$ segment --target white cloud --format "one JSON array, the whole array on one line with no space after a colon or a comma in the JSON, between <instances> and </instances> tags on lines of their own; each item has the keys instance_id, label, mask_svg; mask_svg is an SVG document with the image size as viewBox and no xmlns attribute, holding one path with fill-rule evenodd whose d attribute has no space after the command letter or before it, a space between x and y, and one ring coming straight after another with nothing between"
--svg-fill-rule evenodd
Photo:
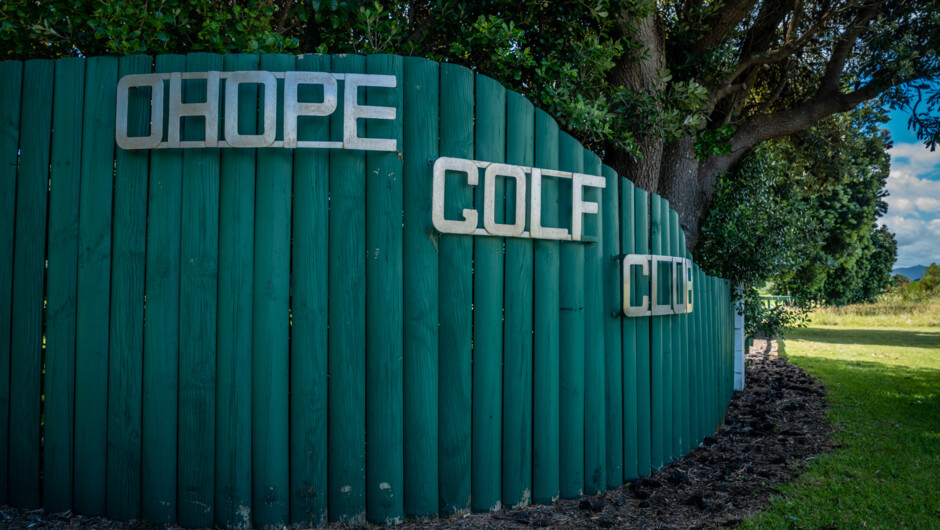
<instances>
[{"instance_id":1,"label":"white cloud","mask_svg":"<svg viewBox=\"0 0 940 530\"><path fill-rule=\"evenodd\" d=\"M930 197L920 197L916 199L915 198L914 203L917 209L923 212L940 212L940 198Z\"/></svg>"},{"instance_id":2,"label":"white cloud","mask_svg":"<svg viewBox=\"0 0 940 530\"><path fill-rule=\"evenodd\" d=\"M895 233L898 244L898 258L896 268L940 262L940 150L932 152L919 143L898 143L889 152L891 156L891 170L886 183L888 214L879 222Z\"/></svg>"},{"instance_id":3,"label":"white cloud","mask_svg":"<svg viewBox=\"0 0 940 530\"><path fill-rule=\"evenodd\" d=\"M940 212L940 180L933 180L905 172L892 170L886 183L886 189L889 194L887 201L889 205L889 210L893 213L903 213L912 212L916 209L921 212Z\"/></svg>"},{"instance_id":4,"label":"white cloud","mask_svg":"<svg viewBox=\"0 0 940 530\"><path fill-rule=\"evenodd\" d=\"M885 199L888 205L888 211L895 214L913 214L917 211L917 207L914 201L906 198L897 197L890 195Z\"/></svg>"},{"instance_id":5,"label":"white cloud","mask_svg":"<svg viewBox=\"0 0 940 530\"><path fill-rule=\"evenodd\" d=\"M909 217L926 221L940 217L940 180L933 180L898 171L891 171L886 183L886 189L889 195L884 199L888 205L888 215Z\"/></svg>"},{"instance_id":6,"label":"white cloud","mask_svg":"<svg viewBox=\"0 0 940 530\"><path fill-rule=\"evenodd\" d=\"M922 175L936 171L940 168L940 150L931 151L925 147L920 143L899 143L889 150L891 157L891 168L892 172L896 171L913 175Z\"/></svg>"},{"instance_id":7,"label":"white cloud","mask_svg":"<svg viewBox=\"0 0 940 530\"><path fill-rule=\"evenodd\" d=\"M897 215L890 215L881 219L880 223L887 226L895 235L898 245L898 260L894 267L907 267L917 265L927 265L934 262L940 263L940 218L929 220L925 220Z\"/></svg>"},{"instance_id":8,"label":"white cloud","mask_svg":"<svg viewBox=\"0 0 940 530\"><path fill-rule=\"evenodd\" d=\"M928 223L922 220L914 218L901 216L886 216L880 222L887 226L894 233L899 246L909 245L917 242L925 238L929 233Z\"/></svg>"}]
</instances>

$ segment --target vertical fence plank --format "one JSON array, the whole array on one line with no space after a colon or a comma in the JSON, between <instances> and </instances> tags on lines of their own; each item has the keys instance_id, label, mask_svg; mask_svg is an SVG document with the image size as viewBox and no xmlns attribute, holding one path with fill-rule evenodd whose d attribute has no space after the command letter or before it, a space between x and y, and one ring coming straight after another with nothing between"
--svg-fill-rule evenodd
<instances>
[{"instance_id":1,"label":"vertical fence plank","mask_svg":"<svg viewBox=\"0 0 940 530\"><path fill-rule=\"evenodd\" d=\"M40 502L40 455L41 433L40 420L43 335L45 252L52 107L49 103L53 98L54 62L46 60L31 60L24 63L22 113L30 118L21 121L20 138L20 159L16 191L16 220L14 240L12 339L10 369L9 467L11 504L28 508L38 507Z\"/></svg>"},{"instance_id":2,"label":"vertical fence plank","mask_svg":"<svg viewBox=\"0 0 940 530\"><path fill-rule=\"evenodd\" d=\"M727 396L726 400L725 413L727 410L727 406L734 394L734 374L735 370L734 365L734 304L733 300L734 286L730 280L725 279L726 294L724 303L724 307L726 314L726 348L727 362L726 375L727 379L726 388Z\"/></svg>"},{"instance_id":3,"label":"vertical fence plank","mask_svg":"<svg viewBox=\"0 0 940 530\"><path fill-rule=\"evenodd\" d=\"M674 315L661 316L662 364L662 376L661 380L662 388L663 435L662 439L664 465L676 460L676 441L674 435L674 417L673 410L675 382L674 378L675 352L674 346L675 338L673 334L674 324ZM669 225L670 207L667 199L659 196L660 208L660 232L661 240L660 255L667 256L671 254L671 246L672 236ZM659 279L657 287L660 303L672 304L672 267L670 263L659 266Z\"/></svg>"},{"instance_id":4,"label":"vertical fence plank","mask_svg":"<svg viewBox=\"0 0 940 530\"><path fill-rule=\"evenodd\" d=\"M713 384L714 391L713 408L713 419L714 431L720 427L721 417L721 410L720 410L722 395L721 381L722 377L721 368L721 360L719 328L719 291L719 279L716 277L710 277L711 289L710 311L711 323L710 328L713 356L713 371L714 375Z\"/></svg>"},{"instance_id":5,"label":"vertical fence plank","mask_svg":"<svg viewBox=\"0 0 940 530\"><path fill-rule=\"evenodd\" d=\"M502 503L510 507L526 505L531 501L532 481L532 442L533 284L533 242L527 239L506 238L504 294L505 316L503 341L504 359L502 388L503 394ZM530 167L534 164L535 116L534 106L518 93L509 92L507 96L506 163ZM521 190L512 179L506 181L506 219L510 222L520 215L526 216L527 211L517 212L514 201L517 193L528 193L528 188Z\"/></svg>"},{"instance_id":6,"label":"vertical fence plank","mask_svg":"<svg viewBox=\"0 0 940 530\"><path fill-rule=\"evenodd\" d=\"M683 456L685 443L682 437L682 425L683 421L681 392L683 384L682 373L682 316L678 314L669 317L671 330L672 358L672 370L669 376L672 384L672 450L673 458L678 459ZM679 235L680 231L677 211L668 208L669 246L666 252L669 255L675 257L679 256ZM672 286L677 285L678 279L675 265L673 262L670 266L670 273L668 287L671 291L670 296L674 307L678 302L677 298L682 294L677 289L673 290Z\"/></svg>"},{"instance_id":7,"label":"vertical fence plank","mask_svg":"<svg viewBox=\"0 0 940 530\"><path fill-rule=\"evenodd\" d=\"M664 316L651 316L650 321L651 371L651 463L654 470L659 469L664 465L668 456L664 451L666 440L666 426L664 384L667 349L664 342L666 337L665 330ZM664 232L661 197L655 194L650 194L650 252L654 255L663 255L663 246ZM650 302L652 307L652 290L656 289L657 296L662 298L661 280L659 285L651 285L651 295ZM658 267L655 262L651 262L650 269L651 278L654 273L654 267Z\"/></svg>"},{"instance_id":8,"label":"vertical fence plank","mask_svg":"<svg viewBox=\"0 0 940 530\"><path fill-rule=\"evenodd\" d=\"M735 368L735 330L735 303L734 299L735 285L729 280L725 278L726 291L725 308L727 321L726 324L726 349L728 361L728 365L726 375L728 379L727 388L727 399L725 411L727 413L727 405L733 397L735 390L734 378Z\"/></svg>"},{"instance_id":9,"label":"vertical fence plank","mask_svg":"<svg viewBox=\"0 0 940 530\"><path fill-rule=\"evenodd\" d=\"M729 374L733 374L733 370L731 367L731 358L729 354L730 350L727 343L729 334L727 333L728 327L728 284L726 280L720 279L720 284L721 294L719 302L721 339L722 367L722 376L721 387L723 392L722 407L722 420L730 395Z\"/></svg>"},{"instance_id":10,"label":"vertical fence plank","mask_svg":"<svg viewBox=\"0 0 940 530\"><path fill-rule=\"evenodd\" d=\"M499 506L501 495L501 430L503 338L503 238L488 236L474 237L473 317L472 450L471 498L473 511L489 511ZM498 82L483 75L476 75L476 88L475 158L482 161L503 162L505 158L506 91ZM503 223L505 211L505 178L495 177L495 223ZM484 200L484 185L477 185L475 192L475 204L482 217ZM484 175L481 182L486 184Z\"/></svg>"},{"instance_id":11,"label":"vertical fence plank","mask_svg":"<svg viewBox=\"0 0 940 530\"><path fill-rule=\"evenodd\" d=\"M711 322L709 328L711 339L711 344L713 359L713 412L712 410L714 430L720 427L720 403L722 398L721 379L721 354L719 344L719 329L718 288L719 286L717 277L710 277L710 318Z\"/></svg>"},{"instance_id":12,"label":"vertical fence plank","mask_svg":"<svg viewBox=\"0 0 940 530\"><path fill-rule=\"evenodd\" d=\"M614 353L621 365L618 374L608 374L608 381L612 377L619 378L623 387L619 410L623 441L620 447L620 459L623 464L623 480L631 480L638 477L638 465L640 441L639 424L639 412L637 408L637 399L639 391L639 372L640 362L639 337L637 333L641 321L647 321L646 317L625 317L616 325L622 336L620 346ZM617 242L620 252L608 252L609 255L637 254L637 217L636 198L637 192L632 182L624 178L618 178L620 186L617 192L618 202L618 221L620 228ZM615 284L606 289L616 291L615 299L618 303L613 305L614 311L623 311L623 292L624 284L627 280L623 273L623 263L621 258L616 263L616 267L613 271ZM644 276L634 266L630 276L630 293L633 300L642 299L642 294L638 292L640 283ZM647 396L649 394L649 376L647 372L646 379ZM649 366L649 354L646 352L646 365ZM641 239L646 240L645 228ZM649 329L645 338L649 343ZM649 439L648 426L645 438ZM608 475L608 486L612 482ZM606 349L611 349L609 342ZM609 363L608 370L612 370Z\"/></svg>"},{"instance_id":13,"label":"vertical fence plank","mask_svg":"<svg viewBox=\"0 0 940 530\"><path fill-rule=\"evenodd\" d=\"M718 429L723 419L723 410L722 405L724 398L724 372L723 367L724 361L724 357L721 345L722 335L721 285L722 281L719 277L714 278L713 316L715 323L713 329L715 340L716 366L716 415L715 422Z\"/></svg>"},{"instance_id":14,"label":"vertical fence plank","mask_svg":"<svg viewBox=\"0 0 940 530\"><path fill-rule=\"evenodd\" d=\"M142 456L141 515L144 520L157 524L168 524L176 519L177 498L176 494L178 391L180 252L182 173L182 153L178 150L159 150L151 153L145 288L146 295L143 372L142 417ZM160 73L185 71L186 57L182 55L160 55L155 58L155 71Z\"/></svg>"},{"instance_id":15,"label":"vertical fence plank","mask_svg":"<svg viewBox=\"0 0 940 530\"><path fill-rule=\"evenodd\" d=\"M714 432L714 396L715 390L713 352L711 338L711 277L703 272L703 293L701 306L702 312L702 339L705 364L705 415L706 421L705 430L706 434Z\"/></svg>"},{"instance_id":16,"label":"vertical fence plank","mask_svg":"<svg viewBox=\"0 0 940 530\"><path fill-rule=\"evenodd\" d=\"M705 310L704 318L705 316L704 334L708 366L706 371L708 392L707 398L708 410L708 419L707 432L712 433L717 429L716 418L717 386L716 376L717 376L715 349L714 346L714 327L713 286L714 284L712 276L705 274L705 281L706 286L705 299L703 306Z\"/></svg>"},{"instance_id":17,"label":"vertical fence plank","mask_svg":"<svg viewBox=\"0 0 940 530\"><path fill-rule=\"evenodd\" d=\"M708 368L709 364L707 352L706 329L707 324L706 283L706 276L702 268L697 268L697 282L695 294L696 298L697 330L697 343L699 359L700 373L699 377L700 385L699 421L700 429L704 437L710 434L710 413L708 405L708 399L710 388L710 384Z\"/></svg>"},{"instance_id":18,"label":"vertical fence plank","mask_svg":"<svg viewBox=\"0 0 940 530\"><path fill-rule=\"evenodd\" d=\"M220 155L218 330L217 337L216 437L215 446L215 523L225 526L247 528L251 523L251 483L252 321L256 151L252 149L224 149ZM257 131L258 85L245 83L238 88L237 113L241 134L253 134ZM225 71L249 71L258 69L258 55L232 55L222 58Z\"/></svg>"},{"instance_id":19,"label":"vertical fence plank","mask_svg":"<svg viewBox=\"0 0 940 530\"><path fill-rule=\"evenodd\" d=\"M365 123L369 137L396 139L399 152L370 151L366 158L366 284L366 368L367 514L370 521L394 524L402 519L404 494L403 481L403 280L402 232L403 183L401 150L403 138L402 101L403 57L390 55L373 55L366 59L367 73L372 74L393 75L397 78L396 88L369 88L366 97L370 105L397 109L395 120L373 120Z\"/></svg>"},{"instance_id":20,"label":"vertical fence plank","mask_svg":"<svg viewBox=\"0 0 940 530\"><path fill-rule=\"evenodd\" d=\"M682 402L683 434L685 442L685 453L688 453L698 445L698 441L694 436L691 428L692 422L692 392L693 386L692 349L693 331L691 321L691 315L687 313L682 316L682 323L683 327L682 334L683 339L682 360L683 364L682 381ZM688 270L684 263L681 268L682 281L680 285L682 290L681 297L687 308L690 301L688 294L689 276ZM680 256L691 260L691 256L686 249L686 240L684 232L680 228L680 241L679 246Z\"/></svg>"},{"instance_id":21,"label":"vertical fence plank","mask_svg":"<svg viewBox=\"0 0 940 530\"><path fill-rule=\"evenodd\" d=\"M701 307L703 312L702 319L702 338L704 358L706 363L705 370L705 413L706 421L705 432L710 433L714 432L714 412L713 399L715 387L713 379L713 363L711 339L711 318L710 277L703 272L703 294Z\"/></svg>"},{"instance_id":22,"label":"vertical fence plank","mask_svg":"<svg viewBox=\"0 0 940 530\"><path fill-rule=\"evenodd\" d=\"M288 371L290 339L289 315L290 277L290 235L293 151L289 149L270 148L258 150L255 208L254 274L253 281L251 418L252 422L252 502L254 523L259 526L279 526L289 522L289 408L288 401L289 379ZM284 54L261 55L260 69L264 71L293 71L295 58ZM283 106L277 105L277 123L283 123ZM259 107L259 122L264 111Z\"/></svg>"},{"instance_id":23,"label":"vertical fence plank","mask_svg":"<svg viewBox=\"0 0 940 530\"><path fill-rule=\"evenodd\" d=\"M424 517L436 515L438 511L438 345L439 299L438 248L431 223L432 162L438 155L439 123L439 84L440 66L436 62L420 58L408 57L404 59L404 80L403 113L404 129L402 150L408 153L404 161L403 303L404 307L404 434L404 514L410 517Z\"/></svg>"},{"instance_id":24,"label":"vertical fence plank","mask_svg":"<svg viewBox=\"0 0 940 530\"><path fill-rule=\"evenodd\" d=\"M651 344L651 317L636 318L635 333L636 384L635 390L637 417L637 437L636 441L637 467L637 476L645 476L650 474L652 461L651 446L652 439L651 368L652 353ZM632 197L624 194L622 201L624 208L624 223L629 222L626 207L632 200L634 216L634 243L633 252L639 254L650 254L650 196L646 190L634 187ZM640 300L645 295L649 301L651 296L650 276L638 276L635 285L636 295ZM630 343L625 339L624 349L630 347ZM624 186L625 193L630 187Z\"/></svg>"},{"instance_id":25,"label":"vertical fence plank","mask_svg":"<svg viewBox=\"0 0 940 530\"><path fill-rule=\"evenodd\" d=\"M718 364L719 357L718 356L716 327L717 323L716 314L716 308L717 304L716 295L716 278L708 276L708 297L707 308L708 322L707 326L708 338L708 345L710 361L710 379L709 383L711 388L710 395L710 414L711 422L709 428L710 432L714 432L720 427L718 410L720 398L719 384L720 378L720 370Z\"/></svg>"},{"instance_id":26,"label":"vertical fence plank","mask_svg":"<svg viewBox=\"0 0 940 530\"><path fill-rule=\"evenodd\" d=\"M720 375L718 381L718 386L721 396L722 418L724 415L725 400L728 396L727 387L726 383L728 371L727 367L728 363L728 357L725 353L725 303L725 281L719 277L718 282L718 306L717 310L718 322L718 346L719 362L718 367Z\"/></svg>"},{"instance_id":27,"label":"vertical fence plank","mask_svg":"<svg viewBox=\"0 0 940 530\"><path fill-rule=\"evenodd\" d=\"M727 406L733 396L735 390L734 387L735 358L734 353L735 349L734 344L734 316L735 312L734 308L735 304L733 300L734 296L734 284L729 280L725 279L726 293L724 306L726 314L726 353L728 361L728 365L726 369L727 385L727 397L725 411L727 411Z\"/></svg>"},{"instance_id":28,"label":"vertical fence plank","mask_svg":"<svg viewBox=\"0 0 940 530\"><path fill-rule=\"evenodd\" d=\"M706 279L707 286L706 297L706 326L705 326L709 367L708 365L709 387L708 397L709 409L709 419L708 432L714 432L718 427L716 416L716 411L718 398L717 385L717 378L718 372L716 364L717 360L714 337L714 283L713 278L709 275Z\"/></svg>"},{"instance_id":29,"label":"vertical fence plank","mask_svg":"<svg viewBox=\"0 0 940 530\"><path fill-rule=\"evenodd\" d=\"M722 314L722 349L723 357L725 361L723 365L723 380L724 398L722 402L723 412L727 405L727 401L730 397L729 374L733 374L732 364L732 357L728 354L732 351L728 344L729 335L728 330L729 313L728 292L728 282L722 278L721 282L722 290L722 297L720 303Z\"/></svg>"},{"instance_id":30,"label":"vertical fence plank","mask_svg":"<svg viewBox=\"0 0 940 530\"><path fill-rule=\"evenodd\" d=\"M294 187L291 283L291 354L290 447L290 514L292 524L303 526L319 525L327 520L327 495L328 309L329 183L329 152L321 149L299 149L294 151L293 183ZM325 139L329 137L329 116L301 119L297 125L300 139ZM304 71L330 71L330 56L307 54L297 58L296 69ZM306 87L301 87L302 101L320 101L319 97L307 99Z\"/></svg>"},{"instance_id":31,"label":"vertical fence plank","mask_svg":"<svg viewBox=\"0 0 940 530\"><path fill-rule=\"evenodd\" d=\"M713 363L711 341L711 322L710 318L711 312L710 301L710 277L703 272L702 275L702 302L700 306L702 310L702 333L703 353L705 365L705 411L706 423L705 430L706 434L714 432L713 416L714 418L713 396L715 387L713 379Z\"/></svg>"},{"instance_id":32,"label":"vertical fence plank","mask_svg":"<svg viewBox=\"0 0 940 530\"><path fill-rule=\"evenodd\" d=\"M690 418L692 433L692 449L696 447L704 440L699 428L700 420L698 409L701 389L699 383L700 366L699 362L700 358L698 346L698 331L697 322L700 311L696 306L698 298L697 267L693 261L689 276L693 291L690 298L693 305L693 310L690 314L690 342L689 346L690 358L690 395L691 413ZM691 253L687 253L687 257L691 258Z\"/></svg>"},{"instance_id":33,"label":"vertical fence plank","mask_svg":"<svg viewBox=\"0 0 940 530\"><path fill-rule=\"evenodd\" d=\"M146 298L143 367L142 422L142 456L141 517L150 523L167 524L176 520L177 421L178 385L180 254L182 173L182 153L178 150L159 150L151 153L145 288ZM160 55L155 58L155 71L161 73L185 70L186 57L182 55Z\"/></svg>"},{"instance_id":34,"label":"vertical fence plank","mask_svg":"<svg viewBox=\"0 0 940 530\"><path fill-rule=\"evenodd\" d=\"M470 509L471 479L471 444L472 302L472 260L473 236L446 234L440 237L439 284L440 329L439 336L439 425L440 431L439 456L439 475L440 513L444 516ZM473 158L474 79L471 70L451 64L441 64L440 156ZM466 182L452 182L445 190L445 213L449 219L457 218L462 210L473 206L473 192Z\"/></svg>"},{"instance_id":35,"label":"vertical fence plank","mask_svg":"<svg viewBox=\"0 0 940 530\"><path fill-rule=\"evenodd\" d=\"M719 329L720 339L721 365L722 375L720 385L722 396L721 402L722 408L722 417L724 414L724 410L728 396L728 374L729 358L727 354L727 315L726 292L727 282L723 279L719 279Z\"/></svg>"},{"instance_id":36,"label":"vertical fence plank","mask_svg":"<svg viewBox=\"0 0 940 530\"><path fill-rule=\"evenodd\" d=\"M560 331L559 335L560 367L560 478L562 498L571 499L584 494L584 368L584 300L584 248L582 242L563 242L561 246L559 293L560 307ZM575 139L566 133L559 135L559 168L564 171L583 172L583 151ZM561 186L559 213L561 226L570 227L572 211L572 199L570 183L566 182Z\"/></svg>"},{"instance_id":37,"label":"vertical fence plank","mask_svg":"<svg viewBox=\"0 0 940 530\"><path fill-rule=\"evenodd\" d=\"M80 187L82 102L84 93L84 58L64 58L56 62L53 108L53 129L49 204L46 347L43 461L43 507L49 512L63 512L72 507L72 468L73 462L72 439L73 435L76 301L77 283L79 192Z\"/></svg>"},{"instance_id":38,"label":"vertical fence plank","mask_svg":"<svg viewBox=\"0 0 940 530\"><path fill-rule=\"evenodd\" d=\"M695 339L694 314L690 312L686 315L685 330L685 363L686 368L685 377L684 405L686 412L685 419L686 425L684 426L689 452L693 451L700 443L695 427L695 404L696 382L695 375L696 371L695 358ZM687 305L691 303L692 298L689 294L689 288L692 284L693 279L689 268L683 268L684 301ZM682 253L685 258L691 260L691 253L684 248L686 238L682 235Z\"/></svg>"},{"instance_id":39,"label":"vertical fence plank","mask_svg":"<svg viewBox=\"0 0 940 530\"><path fill-rule=\"evenodd\" d=\"M710 415L708 405L708 396L710 389L709 378L706 333L707 320L706 290L706 276L702 268L697 268L698 281L695 294L698 298L696 302L698 318L697 327L698 331L697 340L700 367L701 371L699 377L701 398L699 405L699 426L703 438L710 434Z\"/></svg>"},{"instance_id":40,"label":"vertical fence plank","mask_svg":"<svg viewBox=\"0 0 940 530\"><path fill-rule=\"evenodd\" d=\"M108 385L108 417L107 514L120 521L139 518L140 503L142 375L146 210L140 206L146 203L149 152L145 150L130 151L118 149L116 153L111 289ZM150 93L137 89L129 92L127 119L128 133L133 136L147 135L150 118ZM126 56L119 59L119 76L150 73L152 59L148 56Z\"/></svg>"},{"instance_id":41,"label":"vertical fence plank","mask_svg":"<svg viewBox=\"0 0 940 530\"><path fill-rule=\"evenodd\" d=\"M621 254L621 187L630 181L622 180L611 167L604 165L601 171L607 183L602 193L599 213L602 217L603 233L603 249L598 257L602 271L602 299L599 316L603 318L604 350L604 383L606 434L606 489L621 487L626 471L631 479L635 470L635 452L631 462L625 463L626 440L635 439L635 400L632 414L625 414L624 390L635 388L635 358L627 362L623 349L622 329L625 325L624 318L614 316L622 311L621 259L617 259ZM625 386L626 365L630 365L634 381L630 386ZM636 352L631 346L631 356ZM629 445L635 451L635 444Z\"/></svg>"},{"instance_id":42,"label":"vertical fence plank","mask_svg":"<svg viewBox=\"0 0 940 530\"><path fill-rule=\"evenodd\" d=\"M552 240L536 240L534 244L534 280L533 421L533 501L540 504L550 504L560 495L559 450L560 379L559 348L559 328L560 302L558 289L560 269L560 243ZM535 166L544 169L558 169L558 127L554 120L544 111L537 109L535 113ZM557 227L559 218L558 207L558 184L555 178L544 178L541 184L541 226Z\"/></svg>"},{"instance_id":43,"label":"vertical fence plank","mask_svg":"<svg viewBox=\"0 0 940 530\"><path fill-rule=\"evenodd\" d=\"M700 443L708 433L707 432L704 418L705 408L705 367L702 341L703 329L702 315L705 308L701 302L704 289L701 270L697 265L693 264L693 314L695 370L696 389L695 398L695 427L698 434L696 438Z\"/></svg>"},{"instance_id":44,"label":"vertical fence plank","mask_svg":"<svg viewBox=\"0 0 940 530\"><path fill-rule=\"evenodd\" d=\"M731 283L727 280L722 278L723 290L723 297L721 302L724 318L724 350L726 363L724 367L725 381L725 399L723 402L723 416L733 392L733 376L734 372L733 361L733 337L732 333L733 327L731 307Z\"/></svg>"},{"instance_id":45,"label":"vertical fence plank","mask_svg":"<svg viewBox=\"0 0 940 530\"><path fill-rule=\"evenodd\" d=\"M718 350L719 360L718 367L720 375L718 381L718 387L721 397L722 417L724 414L725 400L728 396L726 383L728 370L727 371L728 358L725 354L725 281L719 277L718 282Z\"/></svg>"},{"instance_id":46,"label":"vertical fence plank","mask_svg":"<svg viewBox=\"0 0 940 530\"><path fill-rule=\"evenodd\" d=\"M328 459L328 494L329 516L332 521L365 522L365 314L365 234L365 154L360 151L336 150L330 154L329 277L329 334ZM338 55L331 58L333 72L364 73L366 61L361 56ZM330 119L331 139L342 139L342 119ZM340 84L337 97L342 102L345 93L344 84Z\"/></svg>"},{"instance_id":47,"label":"vertical fence plank","mask_svg":"<svg viewBox=\"0 0 940 530\"><path fill-rule=\"evenodd\" d=\"M111 216L113 180L115 99L118 68L118 59L110 57L93 57L86 61L85 94L96 94L84 100L82 160L80 187L78 286L76 332L74 475L74 506L77 513L96 514L104 513L106 505L106 460L108 337L109 319L111 242Z\"/></svg>"},{"instance_id":48,"label":"vertical fence plank","mask_svg":"<svg viewBox=\"0 0 940 530\"><path fill-rule=\"evenodd\" d=\"M607 489L607 461L605 369L605 325L612 317L604 302L604 268L606 264L602 259L605 253L604 236L605 226L599 209L597 214L584 214L583 219L584 237L595 237L597 242L588 242L584 247L584 275L585 297L584 303L585 329L584 355L585 361L584 399L585 435L585 494L592 495ZM596 155L585 149L583 170L585 174L601 176L601 161ZM587 186L583 192L585 201L594 203L602 208L602 189Z\"/></svg>"},{"instance_id":49,"label":"vertical fence plank","mask_svg":"<svg viewBox=\"0 0 940 530\"><path fill-rule=\"evenodd\" d=\"M22 86L22 61L1 61L0 66L0 117L0 248L12 249L14 242L14 223L16 188L16 175L18 160L20 110ZM0 255L0 453L8 456L9 427L11 334L13 273L13 252L5 252ZM0 459L0 503L6 503L8 496L8 458L4 457Z\"/></svg>"},{"instance_id":50,"label":"vertical fence plank","mask_svg":"<svg viewBox=\"0 0 940 530\"><path fill-rule=\"evenodd\" d=\"M207 526L213 523L216 361L218 228L219 214L219 176L220 162L218 149L186 149L183 154L180 320L178 460L178 522L184 526ZM195 72L222 70L223 62L220 54L194 53L187 56L187 70ZM184 101L205 101L207 82L202 81L183 82L182 93ZM201 140L205 129L200 120L193 120L182 127L185 140Z\"/></svg>"}]
</instances>

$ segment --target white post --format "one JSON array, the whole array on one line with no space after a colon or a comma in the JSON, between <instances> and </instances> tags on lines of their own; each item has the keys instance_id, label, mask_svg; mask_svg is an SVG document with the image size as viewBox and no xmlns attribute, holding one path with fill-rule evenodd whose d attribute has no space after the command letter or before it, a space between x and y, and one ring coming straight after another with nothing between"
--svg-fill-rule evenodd
<instances>
[{"instance_id":1,"label":"white post","mask_svg":"<svg viewBox=\"0 0 940 530\"><path fill-rule=\"evenodd\" d=\"M734 313L734 390L739 391L744 390L745 385L744 358L745 354L744 349L745 340L744 331L743 300L740 300L735 306ZM736 287L736 291L740 294L743 294L743 285L739 283Z\"/></svg>"}]
</instances>

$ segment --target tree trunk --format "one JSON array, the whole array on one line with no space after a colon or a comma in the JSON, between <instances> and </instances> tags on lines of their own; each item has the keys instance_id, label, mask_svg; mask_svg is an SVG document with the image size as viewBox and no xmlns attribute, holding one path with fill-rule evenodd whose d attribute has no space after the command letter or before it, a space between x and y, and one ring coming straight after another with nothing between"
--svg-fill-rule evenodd
<instances>
[{"instance_id":1,"label":"tree trunk","mask_svg":"<svg viewBox=\"0 0 940 530\"><path fill-rule=\"evenodd\" d=\"M690 252L694 250L697 243L702 220L714 194L715 173L706 173L702 171L702 163L695 157L694 140L691 136L684 136L679 140L666 146L660 169L660 182L658 193L669 201L670 207L677 211L680 225L686 236L686 247Z\"/></svg>"},{"instance_id":2,"label":"tree trunk","mask_svg":"<svg viewBox=\"0 0 940 530\"><path fill-rule=\"evenodd\" d=\"M621 30L644 45L639 50L624 54L618 63L611 71L609 80L615 85L622 85L639 92L661 93L664 89L662 74L665 69L665 36L662 22L656 9L635 26L622 25ZM660 166L663 153L663 141L655 135L637 137L637 144L641 154L640 158L612 147L606 149L605 163L612 167L621 176L627 178L643 189L655 192L659 186Z\"/></svg>"},{"instance_id":3,"label":"tree trunk","mask_svg":"<svg viewBox=\"0 0 940 530\"><path fill-rule=\"evenodd\" d=\"M640 188L662 195L679 214L679 222L686 235L686 246L691 252L697 242L702 218L713 196L715 175L719 172L708 173L706 179L700 179L700 161L695 158L693 137L685 137L667 145L654 134L638 137L637 144L642 157L634 158L631 154L609 147L606 151L605 162ZM665 38L662 22L657 11L652 9L652 13L633 28L630 37L643 44L642 49L635 53L624 54L619 64L612 70L610 81L637 91L660 93L665 89L662 79L666 61ZM625 33L631 30L624 26Z\"/></svg>"}]
</instances>

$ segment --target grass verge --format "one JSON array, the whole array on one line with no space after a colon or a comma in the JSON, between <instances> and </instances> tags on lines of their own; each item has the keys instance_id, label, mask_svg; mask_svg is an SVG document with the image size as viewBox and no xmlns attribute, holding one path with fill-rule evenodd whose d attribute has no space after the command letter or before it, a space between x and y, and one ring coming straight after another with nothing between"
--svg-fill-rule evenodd
<instances>
[{"instance_id":1,"label":"grass verge","mask_svg":"<svg viewBox=\"0 0 940 530\"><path fill-rule=\"evenodd\" d=\"M837 430L835 434L836 449L832 453L820 456L794 482L783 488L767 510L755 515L744 523L745 528L940 528L940 330L928 327L891 329L847 327L844 322L841 326L817 326L788 332L784 356L811 373L827 387L830 418Z\"/></svg>"}]
</instances>

